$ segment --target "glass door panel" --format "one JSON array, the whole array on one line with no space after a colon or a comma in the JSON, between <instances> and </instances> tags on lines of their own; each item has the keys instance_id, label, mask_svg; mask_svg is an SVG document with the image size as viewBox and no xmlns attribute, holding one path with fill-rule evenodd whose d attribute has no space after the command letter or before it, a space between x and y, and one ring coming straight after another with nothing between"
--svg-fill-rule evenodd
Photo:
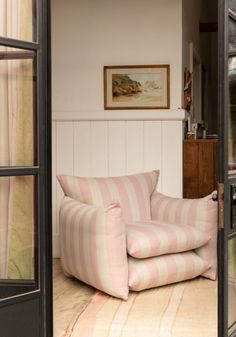
<instances>
[{"instance_id":1,"label":"glass door panel","mask_svg":"<svg viewBox=\"0 0 236 337\"><path fill-rule=\"evenodd\" d=\"M0 36L3 37L21 40L28 41L36 41L36 12L37 0L0 0L0 23L1 21L0 30Z\"/></svg>"},{"instance_id":2,"label":"glass door panel","mask_svg":"<svg viewBox=\"0 0 236 337\"><path fill-rule=\"evenodd\" d=\"M236 5L235 0L229 0L229 8L236 11Z\"/></svg>"},{"instance_id":3,"label":"glass door panel","mask_svg":"<svg viewBox=\"0 0 236 337\"><path fill-rule=\"evenodd\" d=\"M229 17L229 60L228 67L229 89L229 105L228 128L228 163L229 173L233 173L236 169L236 23L232 17Z\"/></svg>"},{"instance_id":4,"label":"glass door panel","mask_svg":"<svg viewBox=\"0 0 236 337\"><path fill-rule=\"evenodd\" d=\"M12 285L18 282L18 286L11 290L15 295L27 291L31 291L36 289L38 269L38 247L37 210L35 201L37 197L37 191L36 180L34 176L13 176L9 177L0 177L0 301L6 294L6 289L3 291L6 286L13 288ZM9 289L7 294L9 295Z\"/></svg>"},{"instance_id":5,"label":"glass door panel","mask_svg":"<svg viewBox=\"0 0 236 337\"><path fill-rule=\"evenodd\" d=\"M235 51L236 49L236 38L235 29L235 25L234 21L230 18L229 19L229 52Z\"/></svg>"},{"instance_id":6,"label":"glass door panel","mask_svg":"<svg viewBox=\"0 0 236 337\"><path fill-rule=\"evenodd\" d=\"M227 252L228 260L227 275L228 285L227 283L228 311L228 319L227 323L228 329L228 336L235 331L236 315L236 234L235 230L236 220L236 187L235 183L236 163L236 12L234 11L235 5L235 0L230 2L232 6L229 10L228 25L228 99L228 169L229 177L231 180L230 184L231 188L230 197L230 214L229 220L226 224L227 246L228 244Z\"/></svg>"},{"instance_id":7,"label":"glass door panel","mask_svg":"<svg viewBox=\"0 0 236 337\"><path fill-rule=\"evenodd\" d=\"M51 95L50 45L50 0L0 0L0 336L9 337L15 336L20 337L32 336L37 337L52 337L51 272L51 115L50 99Z\"/></svg>"},{"instance_id":8,"label":"glass door panel","mask_svg":"<svg viewBox=\"0 0 236 337\"><path fill-rule=\"evenodd\" d=\"M35 93L37 89L36 85L36 53L32 51L12 48L8 48L1 46L0 49L0 121L0 166L29 166L36 165L36 138L34 135L34 130L36 122L36 97Z\"/></svg>"},{"instance_id":9,"label":"glass door panel","mask_svg":"<svg viewBox=\"0 0 236 337\"><path fill-rule=\"evenodd\" d=\"M229 329L233 326L236 321L236 238L232 238L234 239L229 240L228 245L228 327Z\"/></svg>"}]
</instances>

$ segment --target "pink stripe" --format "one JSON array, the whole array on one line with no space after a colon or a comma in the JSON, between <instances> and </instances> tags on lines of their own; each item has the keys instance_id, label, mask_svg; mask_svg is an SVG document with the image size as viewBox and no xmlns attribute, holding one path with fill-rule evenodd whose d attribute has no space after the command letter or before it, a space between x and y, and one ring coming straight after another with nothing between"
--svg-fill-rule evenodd
<instances>
[{"instance_id":1,"label":"pink stripe","mask_svg":"<svg viewBox=\"0 0 236 337\"><path fill-rule=\"evenodd\" d=\"M107 210L106 219L106 231L107 237L116 238L116 240L106 240L106 254L108 255L110 278L113 288L120 288L119 292L121 297L123 296L123 299L127 299L128 295L128 264L123 262L127 260L126 239L125 232L125 226L122 220L121 208L115 204L110 206L109 210ZM116 269L114 273L112 266L116 265ZM124 289L122 294L121 285ZM124 281L124 275L126 276ZM126 270L126 275L124 274ZM123 229L123 234L122 231L122 227Z\"/></svg>"},{"instance_id":2,"label":"pink stripe","mask_svg":"<svg viewBox=\"0 0 236 337\"><path fill-rule=\"evenodd\" d=\"M187 248L183 250L189 250L193 249L192 247L194 243L196 245L199 240L198 241L198 236L196 239L195 237L195 233L196 233L193 228L189 227L191 226L186 226L185 228L186 236L185 234L186 239L185 248Z\"/></svg>"},{"instance_id":3,"label":"pink stripe","mask_svg":"<svg viewBox=\"0 0 236 337\"><path fill-rule=\"evenodd\" d=\"M193 276L191 275L195 275L198 271L195 270L196 266L195 268L194 257L194 255L190 255L188 254L187 256L187 253L184 257L186 267L185 270L186 277L189 278Z\"/></svg>"},{"instance_id":4,"label":"pink stripe","mask_svg":"<svg viewBox=\"0 0 236 337\"><path fill-rule=\"evenodd\" d=\"M145 286L148 288L154 287L158 285L159 285L159 281L160 277L159 270L157 267L155 260L155 259L152 258L148 260L145 266L146 269L149 275L149 281L147 285Z\"/></svg>"},{"instance_id":5,"label":"pink stripe","mask_svg":"<svg viewBox=\"0 0 236 337\"><path fill-rule=\"evenodd\" d=\"M65 228L64 224L61 223L60 228L60 239L61 255L61 260L62 268L66 271L67 271L66 264L67 259L66 256L66 247L65 240L63 239L65 236ZM63 208L61 208L60 211L60 217L63 211Z\"/></svg>"},{"instance_id":6,"label":"pink stripe","mask_svg":"<svg viewBox=\"0 0 236 337\"><path fill-rule=\"evenodd\" d=\"M202 201L194 199L190 201L188 201L189 205L187 220L187 223L188 225L196 227L197 225L196 221L198 220L199 222L199 215L201 218L202 214L197 215L197 209L199 205L200 202Z\"/></svg>"},{"instance_id":7,"label":"pink stripe","mask_svg":"<svg viewBox=\"0 0 236 337\"><path fill-rule=\"evenodd\" d=\"M187 253L174 254L158 257L151 258L142 260L138 260L130 259L129 266L130 279L129 284L131 289L138 291L144 289L163 285L177 282L196 277L206 270L208 267L206 263L193 252L185 252ZM147 279L143 279L139 272L142 268L146 268L147 274ZM161 274L162 270L168 271L164 278L161 278ZM184 265L184 268L182 272L178 274L179 267Z\"/></svg>"},{"instance_id":8,"label":"pink stripe","mask_svg":"<svg viewBox=\"0 0 236 337\"><path fill-rule=\"evenodd\" d=\"M96 217L96 210L95 208L87 207L79 223L78 234L79 254L78 265L77 269L79 273L78 276L83 277L82 281L83 280L87 283L92 285L96 287L96 280L92 279L91 278L91 274L88 273L88 270L92 270L91 253L91 246L90 241L88 247L84 247L84 236L88 236L88 232L90 232L93 225L91 218ZM87 254L90 259L89 263L86 259ZM97 249L94 246L93 249Z\"/></svg>"},{"instance_id":9,"label":"pink stripe","mask_svg":"<svg viewBox=\"0 0 236 337\"><path fill-rule=\"evenodd\" d=\"M195 249L200 246L205 244L209 240L209 236L187 225L163 224L153 222L153 224L139 225L127 225L127 245L128 253L132 256L139 258L143 258L160 255L173 253ZM144 244L140 243L140 237L136 234L137 232L141 233L141 237L146 238ZM160 244L164 239L164 247Z\"/></svg>"},{"instance_id":10,"label":"pink stripe","mask_svg":"<svg viewBox=\"0 0 236 337\"><path fill-rule=\"evenodd\" d=\"M178 237L174 231L169 227L165 225L161 224L157 224L157 226L161 228L166 236L168 241L169 241L168 247L166 253L170 252L174 252L178 250Z\"/></svg>"},{"instance_id":11,"label":"pink stripe","mask_svg":"<svg viewBox=\"0 0 236 337\"><path fill-rule=\"evenodd\" d=\"M197 249L197 254L200 256L211 265L211 268L204 273L203 276L207 277L214 280L216 279L217 259L217 203L216 203L211 200L206 201L207 205L207 211L205 214L205 218L204 219L206 223L207 228L203 230L208 233L211 237L211 239L208 243L208 244L201 248Z\"/></svg>"},{"instance_id":12,"label":"pink stripe","mask_svg":"<svg viewBox=\"0 0 236 337\"><path fill-rule=\"evenodd\" d=\"M162 205L166 200L167 196L166 198L165 196L160 194L161 195L156 194L158 195L155 194L154 201L154 206L152 206L152 210L154 208L153 212L152 213L152 219L155 220L163 220L164 218L164 213L160 213L160 208L161 210Z\"/></svg>"},{"instance_id":13,"label":"pink stripe","mask_svg":"<svg viewBox=\"0 0 236 337\"><path fill-rule=\"evenodd\" d=\"M102 179L97 178L96 180L97 186L98 184L98 189L101 193L103 201L103 204L106 206L110 204L112 200L112 198L110 190L107 185L107 179L100 178Z\"/></svg>"},{"instance_id":14,"label":"pink stripe","mask_svg":"<svg viewBox=\"0 0 236 337\"><path fill-rule=\"evenodd\" d=\"M90 263L91 264L90 268L93 274L93 280L91 280L91 284L95 284L97 288L103 290L103 288L104 290L99 272L99 270L97 256L96 252L98 251L96 240L97 235L97 231L96 227L98 219L96 218L99 216L99 212L93 211L91 215L90 222L90 237L88 251L89 249Z\"/></svg>"},{"instance_id":15,"label":"pink stripe","mask_svg":"<svg viewBox=\"0 0 236 337\"><path fill-rule=\"evenodd\" d=\"M136 270L135 265L131 262L133 261L129 261L128 265L129 267L129 275L128 282L130 289L136 288L134 289L138 290L140 285L140 280L139 275Z\"/></svg>"},{"instance_id":16,"label":"pink stripe","mask_svg":"<svg viewBox=\"0 0 236 337\"><path fill-rule=\"evenodd\" d=\"M165 283L168 284L176 281L176 276L178 269L178 267L176 261L175 261L173 256L167 256L166 260L165 261L167 267L168 273L167 279L166 279Z\"/></svg>"},{"instance_id":17,"label":"pink stripe","mask_svg":"<svg viewBox=\"0 0 236 337\"><path fill-rule=\"evenodd\" d=\"M207 206L208 211L206 212L206 216L205 221L207 222L209 230L210 229L214 229L217 233L217 220L218 222L217 215L217 210L218 206L217 203L212 201L213 200L208 200L207 203L206 208Z\"/></svg>"},{"instance_id":18,"label":"pink stripe","mask_svg":"<svg viewBox=\"0 0 236 337\"><path fill-rule=\"evenodd\" d=\"M179 223L183 223L183 217L182 213L184 204L184 201L182 200L180 201L179 199L178 204L178 205L176 209L175 216L175 222L181 224Z\"/></svg>"},{"instance_id":19,"label":"pink stripe","mask_svg":"<svg viewBox=\"0 0 236 337\"><path fill-rule=\"evenodd\" d=\"M79 213L82 209L83 208L78 205L78 206L73 203L72 205L73 207L74 213L71 219L71 223L69 224L68 225L68 229L70 236L70 247L71 257L68 261L70 264L70 269L71 271L75 270L77 263L77 259L76 259L74 243L74 238L76 235L76 231L78 226L78 222L77 219L79 215Z\"/></svg>"},{"instance_id":20,"label":"pink stripe","mask_svg":"<svg viewBox=\"0 0 236 337\"><path fill-rule=\"evenodd\" d=\"M60 225L61 231L60 237L62 250L61 254L62 256L62 264L65 271L73 275L73 273L68 264L69 258L69 248L67 235L68 229L68 217L70 217L70 214L73 209L73 206L69 200L65 200L62 205L60 212L60 217L64 216L63 217L63 224L61 221ZM69 204L69 208L68 206Z\"/></svg>"},{"instance_id":21,"label":"pink stripe","mask_svg":"<svg viewBox=\"0 0 236 337\"><path fill-rule=\"evenodd\" d=\"M94 203L91 190L90 187L89 180L91 179L83 178L77 178L77 182L80 186L81 191L81 195L82 201L88 204L94 204Z\"/></svg>"},{"instance_id":22,"label":"pink stripe","mask_svg":"<svg viewBox=\"0 0 236 337\"><path fill-rule=\"evenodd\" d=\"M148 186L148 187L150 194L154 191L158 182L159 175L159 171L154 171L150 173L145 173L141 174L144 178Z\"/></svg>"},{"instance_id":23,"label":"pink stripe","mask_svg":"<svg viewBox=\"0 0 236 337\"><path fill-rule=\"evenodd\" d=\"M82 219L80 220L79 224L76 224L78 228L78 232L80 260L83 272L78 274L78 277L87 283L91 284L101 289L102 285L99 273L99 269L97 264L96 247L96 225L97 209L89 206L85 206L87 209L84 214ZM62 228L63 229L62 236L62 241L63 249L65 257L66 266L70 274L74 275L74 270L71 264L71 259L73 259L76 266L78 263L76 258L73 254L74 250L73 246L72 241L68 242L68 236L69 234L70 241L75 234L74 229L72 225L74 220L75 220L73 215L70 223L66 220L66 223ZM91 268L88 264L88 268L93 272L93 276L88 274L86 266L85 251L83 245L84 236L84 232L88 231L88 221L89 223L89 231L91 232L89 246L87 252L90 258ZM77 201L68 201L67 204L70 204L70 208L66 210L66 219L67 219L71 216L71 212L76 212L81 211ZM86 224L83 220L86 216L87 218ZM70 264L71 266L67 265Z\"/></svg>"},{"instance_id":24,"label":"pink stripe","mask_svg":"<svg viewBox=\"0 0 236 337\"><path fill-rule=\"evenodd\" d=\"M121 202L122 209L124 218L126 221L132 221L132 206L130 201L129 196L123 182L120 178L113 177L112 180L116 186L119 194L119 198Z\"/></svg>"},{"instance_id":25,"label":"pink stripe","mask_svg":"<svg viewBox=\"0 0 236 337\"><path fill-rule=\"evenodd\" d=\"M169 200L164 208L163 213L162 220L168 222L169 220L170 210L171 206L172 208L173 206L175 202L176 201L171 198L169 198Z\"/></svg>"},{"instance_id":26,"label":"pink stripe","mask_svg":"<svg viewBox=\"0 0 236 337\"><path fill-rule=\"evenodd\" d=\"M148 187L148 189L150 193L151 194L156 184L154 182L154 178L153 180L151 174L146 174L144 173L142 174L141 175L145 181Z\"/></svg>"},{"instance_id":27,"label":"pink stripe","mask_svg":"<svg viewBox=\"0 0 236 337\"><path fill-rule=\"evenodd\" d=\"M148 215L147 213L146 206L147 200L145 200L144 195L144 191L142 190L142 186L140 186L140 181L134 176L127 176L128 180L130 181L133 188L135 192L135 195L137 200L139 212L139 220L146 220L150 219L150 211ZM149 205L150 204L150 200L148 200Z\"/></svg>"},{"instance_id":28,"label":"pink stripe","mask_svg":"<svg viewBox=\"0 0 236 337\"><path fill-rule=\"evenodd\" d=\"M147 237L149 241L150 249L151 247L149 256L144 256L146 257L150 257L150 256L174 252L178 250L178 238L174 232L174 231L165 225L159 224L157 222L156 226L162 231L161 235L162 239L164 235L167 240L168 240L168 244L164 250L164 248L160 249L160 242L158 236L159 233L149 225L147 225L147 228L141 227L137 225L132 225L128 227L132 231L132 227L137 231L141 233ZM128 236L128 245L132 245L132 243L136 243L137 242L136 238L131 238L133 237ZM142 252L141 250L141 254L142 256Z\"/></svg>"},{"instance_id":29,"label":"pink stripe","mask_svg":"<svg viewBox=\"0 0 236 337\"><path fill-rule=\"evenodd\" d=\"M142 245L141 248L139 244L139 240L135 235L135 231L140 233L145 236L149 241L149 257L155 253L157 254L158 250L159 248L160 250L160 243L157 236L155 231L153 230L148 226L149 228L140 227L139 225L126 225L127 231L128 229L127 240L127 246L129 254L131 255L138 252L141 252L141 256L142 254ZM128 235L130 231L131 235ZM143 258L147 256L143 256L142 255ZM134 237L132 235L133 233Z\"/></svg>"},{"instance_id":30,"label":"pink stripe","mask_svg":"<svg viewBox=\"0 0 236 337\"><path fill-rule=\"evenodd\" d=\"M89 212L89 210L86 205L83 209L81 207L81 211L83 210L84 212L79 221L77 224L76 229L75 236L77 237L79 250L78 248L78 257L76 254L75 259L74 269L79 278L87 283L89 278L87 271L85 257L85 253L83 245L84 237L84 227L83 225L88 212ZM75 252L75 247L74 250Z\"/></svg>"}]
</instances>

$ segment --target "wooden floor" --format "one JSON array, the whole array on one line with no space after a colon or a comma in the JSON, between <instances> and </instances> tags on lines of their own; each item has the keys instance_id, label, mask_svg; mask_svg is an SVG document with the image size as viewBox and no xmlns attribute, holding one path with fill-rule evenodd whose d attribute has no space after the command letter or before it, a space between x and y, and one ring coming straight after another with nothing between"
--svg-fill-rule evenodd
<instances>
[{"instance_id":1,"label":"wooden floor","mask_svg":"<svg viewBox=\"0 0 236 337\"><path fill-rule=\"evenodd\" d=\"M198 278L194 280L180 283L177 287L182 288L182 290L174 288L177 285L171 285L159 288L161 293L176 293L183 294L180 296L170 297L168 300L168 305L163 313L162 322L167 325L161 325L159 337L199 337L197 336L217 337L217 283L203 278ZM53 264L54 266L54 337L66 337L71 335L68 329L69 324L73 326L73 322L77 321L81 314L90 302L96 291L92 288L75 279L65 277L60 266L59 260L55 259ZM168 330L172 319L174 325L174 329ZM173 292L169 291L173 286ZM153 304L154 312L157 312ZM83 337L81 334L75 337ZM131 297L134 295L131 292Z\"/></svg>"},{"instance_id":2,"label":"wooden floor","mask_svg":"<svg viewBox=\"0 0 236 337\"><path fill-rule=\"evenodd\" d=\"M53 301L54 309L53 313L54 321L54 337L62 337L65 335L66 329L69 323L78 316L79 313L83 312L84 309L90 301L92 296L96 291L95 289L91 287L86 285L78 280L74 278L69 278L64 275L61 269L59 259L54 259L53 264Z\"/></svg>"}]
</instances>

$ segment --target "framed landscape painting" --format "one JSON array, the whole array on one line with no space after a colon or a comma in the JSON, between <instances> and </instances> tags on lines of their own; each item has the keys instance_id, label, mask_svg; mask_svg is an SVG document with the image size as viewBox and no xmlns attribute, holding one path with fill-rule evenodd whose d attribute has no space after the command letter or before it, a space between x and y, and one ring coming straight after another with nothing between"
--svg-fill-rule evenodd
<instances>
[{"instance_id":1,"label":"framed landscape painting","mask_svg":"<svg viewBox=\"0 0 236 337\"><path fill-rule=\"evenodd\" d=\"M168 109L170 106L170 65L154 65L134 66L104 66L104 109Z\"/></svg>"}]
</instances>

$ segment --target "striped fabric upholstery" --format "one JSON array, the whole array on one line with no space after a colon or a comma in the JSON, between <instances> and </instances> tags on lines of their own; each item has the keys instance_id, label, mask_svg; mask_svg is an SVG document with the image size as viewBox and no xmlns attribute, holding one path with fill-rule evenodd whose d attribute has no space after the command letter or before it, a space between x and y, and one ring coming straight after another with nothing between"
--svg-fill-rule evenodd
<instances>
[{"instance_id":1,"label":"striped fabric upholstery","mask_svg":"<svg viewBox=\"0 0 236 337\"><path fill-rule=\"evenodd\" d=\"M177 224L172 224L156 221L151 221L147 222L138 222L126 225L127 247L128 254L137 258L147 258L149 257L186 251L200 247L210 240L210 236L190 226Z\"/></svg>"},{"instance_id":2,"label":"striped fabric upholstery","mask_svg":"<svg viewBox=\"0 0 236 337\"><path fill-rule=\"evenodd\" d=\"M159 175L159 171L153 171L144 173L120 177L96 178L88 178L60 175L57 176L65 195L87 204L106 207L106 206L115 201L120 203L125 221L129 222L147 220L151 220L150 201L150 197L156 186Z\"/></svg>"},{"instance_id":3,"label":"striped fabric upholstery","mask_svg":"<svg viewBox=\"0 0 236 337\"><path fill-rule=\"evenodd\" d=\"M209 266L205 261L192 251L188 251L190 252L185 252L176 254L172 254L144 259L136 259L132 257L129 257L129 288L132 290L139 291L145 289L177 282L193 278L201 274L209 268Z\"/></svg>"},{"instance_id":4,"label":"striped fabric upholstery","mask_svg":"<svg viewBox=\"0 0 236 337\"><path fill-rule=\"evenodd\" d=\"M60 210L60 222L61 254L62 267L66 274L74 276L84 282L113 296L124 299L128 299L128 270L125 231L125 226L123 220L120 206L116 204L112 204L106 208L87 205L65 196L62 202Z\"/></svg>"},{"instance_id":5,"label":"striped fabric upholstery","mask_svg":"<svg viewBox=\"0 0 236 337\"><path fill-rule=\"evenodd\" d=\"M196 249L196 253L211 265L211 268L202 274L204 276L214 280L216 279L217 259L217 203L212 201L212 194L200 199L180 199L168 197L155 191L152 196L151 201L151 207L152 219L158 221L164 221L169 223L189 225L207 234L211 237L210 241L202 247Z\"/></svg>"}]
</instances>

